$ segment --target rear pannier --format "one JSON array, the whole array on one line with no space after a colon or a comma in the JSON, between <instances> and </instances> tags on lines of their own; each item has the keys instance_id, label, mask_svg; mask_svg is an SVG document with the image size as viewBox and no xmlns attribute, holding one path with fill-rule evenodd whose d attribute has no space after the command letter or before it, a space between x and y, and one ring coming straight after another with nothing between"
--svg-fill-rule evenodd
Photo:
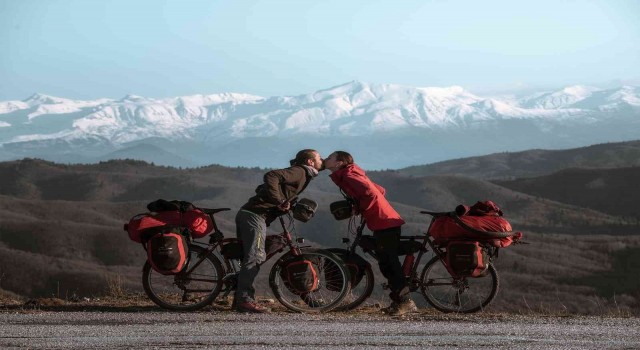
<instances>
[{"instance_id":1,"label":"rear pannier","mask_svg":"<svg viewBox=\"0 0 640 350\"><path fill-rule=\"evenodd\" d=\"M477 242L459 241L452 241L447 244L446 251L446 262L448 270L453 276L462 277L479 277L483 276L488 267L489 259L485 249Z\"/></svg>"},{"instance_id":2,"label":"rear pannier","mask_svg":"<svg viewBox=\"0 0 640 350\"><path fill-rule=\"evenodd\" d=\"M210 216L198 209L195 209L184 212L176 211L168 211L139 214L133 217L125 227L131 240L142 244L148 237L145 230L152 228L156 228L168 225L188 228L193 238L201 238L210 233L213 229L213 225Z\"/></svg>"},{"instance_id":3,"label":"rear pannier","mask_svg":"<svg viewBox=\"0 0 640 350\"><path fill-rule=\"evenodd\" d=\"M429 231L434 240L434 243L438 245L444 245L453 240L477 240L492 246L500 248L506 247L512 244L514 239L521 239L521 233L516 233L513 235L506 234L499 238L483 233L508 233L512 231L512 227L510 223L502 217L502 211L491 201L478 202L471 207L460 205L456 208L455 214L448 216L442 216L435 219Z\"/></svg>"},{"instance_id":4,"label":"rear pannier","mask_svg":"<svg viewBox=\"0 0 640 350\"><path fill-rule=\"evenodd\" d=\"M163 275L170 275L179 273L186 265L188 253L188 243L185 237L179 231L179 229L167 229L163 232L159 232L149 238L146 245L147 251L147 258L153 269Z\"/></svg>"}]
</instances>

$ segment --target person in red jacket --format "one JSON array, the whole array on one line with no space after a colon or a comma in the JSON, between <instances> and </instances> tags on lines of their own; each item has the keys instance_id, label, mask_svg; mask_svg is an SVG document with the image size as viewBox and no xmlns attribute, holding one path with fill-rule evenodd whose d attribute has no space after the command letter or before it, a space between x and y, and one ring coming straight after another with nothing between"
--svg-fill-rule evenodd
<instances>
[{"instance_id":1,"label":"person in red jacket","mask_svg":"<svg viewBox=\"0 0 640 350\"><path fill-rule=\"evenodd\" d=\"M346 195L355 201L358 213L364 217L368 228L372 231L376 244L376 249L380 270L387 280L391 290L390 297L392 301L391 305L384 311L393 315L400 315L418 310L415 303L411 300L407 284L398 255L399 243L399 238L401 234L401 227L405 222L385 198L385 189L369 179L364 170L354 163L353 158L349 153L342 151L334 151L324 162L324 166L331 171L330 178Z\"/></svg>"}]
</instances>

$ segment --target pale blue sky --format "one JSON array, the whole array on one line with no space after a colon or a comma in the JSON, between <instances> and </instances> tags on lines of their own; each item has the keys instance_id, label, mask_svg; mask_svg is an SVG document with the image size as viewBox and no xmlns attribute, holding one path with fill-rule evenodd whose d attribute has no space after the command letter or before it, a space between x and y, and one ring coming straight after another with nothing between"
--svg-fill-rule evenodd
<instances>
[{"instance_id":1,"label":"pale blue sky","mask_svg":"<svg viewBox=\"0 0 640 350\"><path fill-rule=\"evenodd\" d=\"M476 93L486 93L517 88L550 88L576 84L615 84L615 80L637 82L640 77L640 0L575 1L549 0L525 1L504 0L374 1L325 0L257 1L178 1L0 0L0 100L23 99L36 92L71 98L121 97L129 93L152 97L163 97L202 93L243 92L265 96L301 94L355 80L373 83L393 83L414 86L462 86Z\"/></svg>"}]
</instances>

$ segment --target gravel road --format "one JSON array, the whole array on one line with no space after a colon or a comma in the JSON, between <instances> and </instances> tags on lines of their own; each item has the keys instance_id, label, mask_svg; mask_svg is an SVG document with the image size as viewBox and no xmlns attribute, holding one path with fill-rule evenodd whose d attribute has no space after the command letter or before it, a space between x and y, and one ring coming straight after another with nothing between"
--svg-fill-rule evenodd
<instances>
[{"instance_id":1,"label":"gravel road","mask_svg":"<svg viewBox=\"0 0 640 350\"><path fill-rule=\"evenodd\" d=\"M464 348L513 349L640 349L640 318L580 317L552 317L509 315L478 315L464 316L424 313L401 318L392 318L376 313L335 313L319 315L307 315L282 312L265 315L243 314L216 311L188 313L177 313L150 311L133 312L86 312L0 311L0 348L61 349L166 348L186 349L201 348L259 348L264 347L287 348L362 348L423 347L443 349Z\"/></svg>"}]
</instances>

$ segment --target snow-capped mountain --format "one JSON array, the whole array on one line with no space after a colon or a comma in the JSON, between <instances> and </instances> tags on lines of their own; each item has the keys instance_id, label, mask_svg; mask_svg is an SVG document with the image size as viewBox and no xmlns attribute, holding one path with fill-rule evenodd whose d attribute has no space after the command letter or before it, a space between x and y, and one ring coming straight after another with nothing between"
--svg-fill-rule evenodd
<instances>
[{"instance_id":1,"label":"snow-capped mountain","mask_svg":"<svg viewBox=\"0 0 640 350\"><path fill-rule=\"evenodd\" d=\"M139 157L158 147L172 155L166 163L172 165L171 159L181 159L183 164L215 164L282 167L299 148L315 148L325 153L338 149L352 151L358 163L370 168L392 168L490 152L520 150L530 148L559 148L640 138L640 87L628 86L606 90L584 86L571 86L558 91L543 92L516 99L481 97L456 86L445 88L430 87L424 88L385 84L349 83L300 96L265 97L233 93L188 96L160 99L129 95L119 100L107 99L81 101L36 94L25 100L0 102L0 157L5 160L25 156L72 162L91 162L109 155Z\"/></svg>"}]
</instances>

